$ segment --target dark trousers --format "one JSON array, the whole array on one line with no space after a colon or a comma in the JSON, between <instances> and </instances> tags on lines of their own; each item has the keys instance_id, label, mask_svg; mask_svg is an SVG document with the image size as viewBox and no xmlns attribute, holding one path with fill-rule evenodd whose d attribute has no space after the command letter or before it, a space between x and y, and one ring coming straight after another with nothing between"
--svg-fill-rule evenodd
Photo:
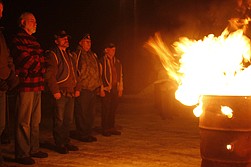
<instances>
[{"instance_id":1,"label":"dark trousers","mask_svg":"<svg viewBox=\"0 0 251 167\"><path fill-rule=\"evenodd\" d=\"M101 125L103 129L103 130L107 130L115 127L115 114L118 104L118 99L119 101L118 94L118 93L116 89L111 89L111 91L109 92L104 92L106 93L105 97L102 97L101 121Z\"/></svg>"},{"instance_id":2,"label":"dark trousers","mask_svg":"<svg viewBox=\"0 0 251 167\"><path fill-rule=\"evenodd\" d=\"M13 138L14 131L13 133L15 122L15 116L17 109L17 104L16 106L17 101L17 97L18 93L15 89L15 91L7 92L6 95L6 114L5 127L2 133L1 138L1 143L4 144L9 144L11 141L12 136Z\"/></svg>"},{"instance_id":3,"label":"dark trousers","mask_svg":"<svg viewBox=\"0 0 251 167\"><path fill-rule=\"evenodd\" d=\"M0 133L1 135L5 127L6 115L6 92L4 91L0 91Z\"/></svg>"},{"instance_id":4,"label":"dark trousers","mask_svg":"<svg viewBox=\"0 0 251 167\"><path fill-rule=\"evenodd\" d=\"M95 111L96 111L96 106L97 96L95 91L83 90L82 90L79 97L76 98L75 109L75 118L76 128L77 132L80 137L85 137L91 135L93 127Z\"/></svg>"},{"instance_id":5,"label":"dark trousers","mask_svg":"<svg viewBox=\"0 0 251 167\"><path fill-rule=\"evenodd\" d=\"M0 91L0 135L1 135L5 127L6 113L6 92L4 91ZM1 152L1 148L0 151L0 166L3 161L3 160Z\"/></svg>"},{"instance_id":6,"label":"dark trousers","mask_svg":"<svg viewBox=\"0 0 251 167\"><path fill-rule=\"evenodd\" d=\"M56 145L61 146L68 144L70 142L69 133L71 124L73 120L74 106L74 98L72 97L67 97L62 95L62 96L60 99L56 100L56 108L54 112L53 123L53 134L54 140Z\"/></svg>"}]
</instances>

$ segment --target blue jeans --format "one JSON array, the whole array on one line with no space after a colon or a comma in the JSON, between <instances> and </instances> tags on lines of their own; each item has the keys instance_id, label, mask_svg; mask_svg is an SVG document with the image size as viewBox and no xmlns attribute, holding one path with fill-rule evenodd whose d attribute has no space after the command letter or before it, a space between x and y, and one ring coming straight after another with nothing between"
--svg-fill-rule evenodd
<instances>
[{"instance_id":1,"label":"blue jeans","mask_svg":"<svg viewBox=\"0 0 251 167\"><path fill-rule=\"evenodd\" d=\"M67 97L62 95L60 99L56 100L56 110L55 108L53 123L54 121L53 132L54 140L56 145L60 146L68 144L70 140L69 135L70 127L73 120L74 106L74 98L72 97Z\"/></svg>"},{"instance_id":2,"label":"blue jeans","mask_svg":"<svg viewBox=\"0 0 251 167\"><path fill-rule=\"evenodd\" d=\"M0 137L5 127L6 117L6 92L4 91L0 91ZM0 151L0 164L1 164L3 160L2 158L1 149Z\"/></svg>"},{"instance_id":3,"label":"blue jeans","mask_svg":"<svg viewBox=\"0 0 251 167\"><path fill-rule=\"evenodd\" d=\"M39 151L39 126L41 119L41 92L20 92L18 96L17 103L17 114L16 119L17 117L16 137L15 148L16 158L20 158L29 157L31 153L35 153Z\"/></svg>"}]
</instances>

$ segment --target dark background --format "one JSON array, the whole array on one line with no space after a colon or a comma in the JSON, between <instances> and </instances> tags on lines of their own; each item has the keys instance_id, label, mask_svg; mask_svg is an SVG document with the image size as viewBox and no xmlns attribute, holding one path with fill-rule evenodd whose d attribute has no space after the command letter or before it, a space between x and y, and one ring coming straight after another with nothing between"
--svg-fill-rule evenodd
<instances>
[{"instance_id":1,"label":"dark background","mask_svg":"<svg viewBox=\"0 0 251 167\"><path fill-rule=\"evenodd\" d=\"M84 33L90 33L92 38L92 50L102 57L104 45L108 42L114 42L117 46L117 55L122 61L124 68L125 93L136 93L140 91L157 79L157 71L162 68L158 60L156 60L144 46L148 39L159 31L168 44L171 44L181 36L198 39L210 33L218 35L222 32L227 25L228 20L234 12L235 0L140 0L71 0L67 1L63 0L4 0L4 16L1 21L6 30L7 38L11 36L17 27L17 20L22 12L27 11L34 13L38 24L36 36L44 49L49 48L52 42L52 38L55 31L59 29L64 29L72 36L71 41L71 49L74 49L78 41Z\"/></svg>"}]
</instances>

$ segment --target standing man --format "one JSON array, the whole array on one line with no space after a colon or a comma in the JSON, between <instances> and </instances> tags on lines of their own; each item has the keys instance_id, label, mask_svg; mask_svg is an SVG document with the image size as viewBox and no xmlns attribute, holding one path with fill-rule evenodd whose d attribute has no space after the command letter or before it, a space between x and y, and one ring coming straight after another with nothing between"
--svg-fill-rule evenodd
<instances>
[{"instance_id":1,"label":"standing man","mask_svg":"<svg viewBox=\"0 0 251 167\"><path fill-rule=\"evenodd\" d=\"M78 79L78 83L76 89L77 94L81 94L77 99L76 97L75 118L77 139L84 142L90 142L97 141L96 137L92 136L93 125L94 121L94 117L96 106L97 95L99 91L102 82L101 80L100 67L97 55L91 51L91 38L89 34L85 34L81 39L75 53L76 53L77 57Z\"/></svg>"},{"instance_id":2,"label":"standing man","mask_svg":"<svg viewBox=\"0 0 251 167\"><path fill-rule=\"evenodd\" d=\"M19 77L20 81L17 107L18 109L16 119L17 117L16 126L17 124L16 131L15 154L16 162L21 164L30 165L36 163L32 157L39 158L44 158L48 157L48 154L41 151L39 151L39 126L41 118L41 91L44 90L44 81L43 74L45 73L44 62L44 58L42 55L43 50L33 35L36 31L37 26L36 19L32 13L26 12L20 15L19 22L19 29L12 40L12 47L11 49L16 69L16 73Z\"/></svg>"},{"instance_id":3,"label":"standing man","mask_svg":"<svg viewBox=\"0 0 251 167\"><path fill-rule=\"evenodd\" d=\"M1 26L0 33L0 136L1 136L5 127L6 119L6 109L7 111L6 102L6 91L9 90L10 90L16 86L17 86L18 82L18 78L16 78L15 74L14 67L11 56L10 55L9 50L6 43L4 36L2 32L3 28ZM0 19L2 18L3 8L3 4L2 0L0 0ZM4 162L3 158L1 154L1 149L0 152L0 166L4 166Z\"/></svg>"},{"instance_id":4,"label":"standing man","mask_svg":"<svg viewBox=\"0 0 251 167\"><path fill-rule=\"evenodd\" d=\"M74 101L76 82L77 84L76 77L76 68L73 56L67 49L69 46L69 36L63 29L54 35L54 41L55 45L52 49L47 51L46 61L48 65L46 73L45 78L48 84L49 89L53 96L56 101L56 107L54 112L53 123L54 121L53 132L54 139L56 146L57 150L56 151L62 154L66 154L70 151L77 151L79 148L71 144L70 143L69 133L71 124L73 119L74 107Z\"/></svg>"},{"instance_id":5,"label":"standing man","mask_svg":"<svg viewBox=\"0 0 251 167\"><path fill-rule=\"evenodd\" d=\"M117 135L121 135L121 132L116 129L115 126L115 114L118 104L119 97L121 97L123 93L123 82L122 65L120 61L115 57L116 49L115 45L113 43L109 43L106 47L104 53L105 51L105 55L104 55L101 60L102 68L102 78L103 84L101 88L100 96L102 97L102 101L101 120L101 124L103 132L101 133L105 136Z\"/></svg>"}]
</instances>

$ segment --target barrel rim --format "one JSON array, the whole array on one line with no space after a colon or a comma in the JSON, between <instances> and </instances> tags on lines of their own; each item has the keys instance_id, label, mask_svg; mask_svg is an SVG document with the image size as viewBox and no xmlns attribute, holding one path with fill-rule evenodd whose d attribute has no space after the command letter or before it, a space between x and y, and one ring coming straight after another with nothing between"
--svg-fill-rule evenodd
<instances>
[{"instance_id":1,"label":"barrel rim","mask_svg":"<svg viewBox=\"0 0 251 167\"><path fill-rule=\"evenodd\" d=\"M226 161L217 159L209 158L205 158L202 154L201 156L202 160L213 162L221 163L230 164L246 164L251 162L251 160L243 161L230 161L232 160Z\"/></svg>"},{"instance_id":2,"label":"barrel rim","mask_svg":"<svg viewBox=\"0 0 251 167\"><path fill-rule=\"evenodd\" d=\"M212 95L208 94L206 95L202 95L202 97L233 97L234 99L234 97L238 98L242 97L247 98L251 98L251 95Z\"/></svg>"},{"instance_id":3,"label":"barrel rim","mask_svg":"<svg viewBox=\"0 0 251 167\"><path fill-rule=\"evenodd\" d=\"M229 131L234 132L251 132L251 129L248 130L247 128L247 130L243 129L232 129L228 128L230 129L226 128L216 128L203 126L199 125L199 128L205 130L207 130L216 131L214 130L221 131L231 132Z\"/></svg>"}]
</instances>

